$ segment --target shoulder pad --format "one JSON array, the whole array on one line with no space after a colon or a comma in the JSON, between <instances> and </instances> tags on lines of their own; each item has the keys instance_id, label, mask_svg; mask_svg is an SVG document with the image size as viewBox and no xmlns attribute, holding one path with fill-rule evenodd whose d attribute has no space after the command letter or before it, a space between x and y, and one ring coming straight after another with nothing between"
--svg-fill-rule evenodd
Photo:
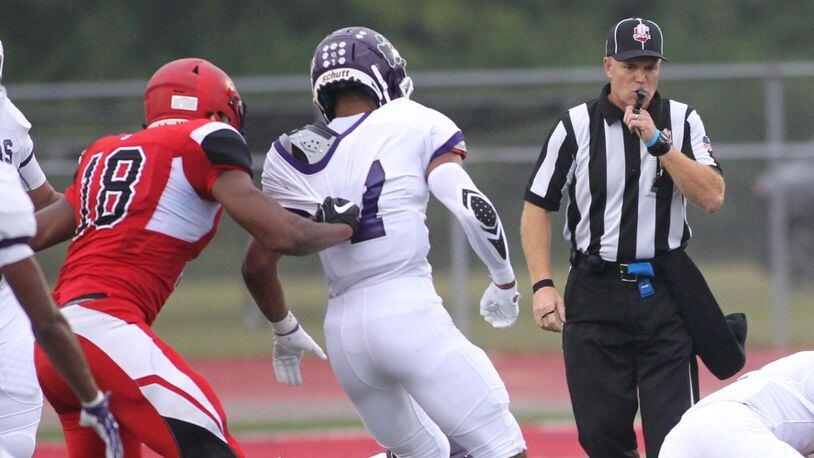
<instances>
[{"instance_id":1,"label":"shoulder pad","mask_svg":"<svg viewBox=\"0 0 814 458\"><path fill-rule=\"evenodd\" d=\"M301 128L282 135L278 140L283 147L296 159L306 164L313 164L318 162L325 157L326 154L337 140L339 134L329 128L323 123L318 123L314 124L309 124Z\"/></svg>"},{"instance_id":2,"label":"shoulder pad","mask_svg":"<svg viewBox=\"0 0 814 458\"><path fill-rule=\"evenodd\" d=\"M0 114L0 118L9 127L14 126L14 130L19 130L22 134L26 134L32 126L23 114L11 101L4 93L0 98L0 109L2 109L2 114Z\"/></svg>"}]
</instances>

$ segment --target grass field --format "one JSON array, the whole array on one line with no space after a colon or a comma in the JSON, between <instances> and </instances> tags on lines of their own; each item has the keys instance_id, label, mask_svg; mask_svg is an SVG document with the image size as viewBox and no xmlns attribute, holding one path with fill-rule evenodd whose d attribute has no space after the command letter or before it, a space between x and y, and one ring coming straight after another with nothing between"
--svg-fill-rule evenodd
<instances>
[{"instance_id":1,"label":"grass field","mask_svg":"<svg viewBox=\"0 0 814 458\"><path fill-rule=\"evenodd\" d=\"M236 271L231 275L227 272L217 280L190 278L184 280L170 299L155 324L156 332L188 358L204 357L255 356L271 354L271 338L267 326L260 320L253 321L254 326L245 326L245 311L254 306ZM749 344L755 346L771 346L773 329L770 278L756 267L745 264L702 264L701 267L713 291L726 312L745 311L749 321ZM521 317L514 326L505 330L494 330L478 316L477 302L486 283L485 275L473 275L469 281L471 308L469 337L477 344L489 350L533 352L558 348L561 342L558 335L540 331L531 318L529 297L530 293L525 272L519 272L517 277L521 279ZM325 289L322 278L317 271L310 275L291 273L283 276L288 303L308 331L318 342L323 343L322 323L325 307ZM811 298L814 291L806 289L793 290L790 314L792 345L814 344L814 337L810 332L810 323L814 321L814 309ZM448 275L439 271L435 276L438 292L447 302L452 294ZM558 285L564 285L564 278L554 278ZM563 266L558 272L567 272Z\"/></svg>"}]
</instances>

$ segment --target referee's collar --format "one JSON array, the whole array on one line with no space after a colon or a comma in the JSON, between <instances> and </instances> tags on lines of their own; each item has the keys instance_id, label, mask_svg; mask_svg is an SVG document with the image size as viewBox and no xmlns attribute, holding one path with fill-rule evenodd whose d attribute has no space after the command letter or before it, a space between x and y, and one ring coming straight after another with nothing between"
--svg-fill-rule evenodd
<instances>
[{"instance_id":1,"label":"referee's collar","mask_svg":"<svg viewBox=\"0 0 814 458\"><path fill-rule=\"evenodd\" d=\"M611 86L609 82L603 87L598 100L599 108L601 111L603 117L608 125L612 125L617 121L621 121L624 115L624 111L615 106L608 98ZM660 110L656 109L660 106L662 100L658 91L656 91L647 109L656 124L659 125L659 121L658 118Z\"/></svg>"}]
</instances>

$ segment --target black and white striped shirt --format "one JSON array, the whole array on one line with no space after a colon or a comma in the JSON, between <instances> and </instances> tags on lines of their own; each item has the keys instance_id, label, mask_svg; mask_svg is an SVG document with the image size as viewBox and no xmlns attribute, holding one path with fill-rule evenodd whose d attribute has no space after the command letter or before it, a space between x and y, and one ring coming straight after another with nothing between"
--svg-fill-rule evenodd
<instances>
[{"instance_id":1,"label":"black and white striped shirt","mask_svg":"<svg viewBox=\"0 0 814 458\"><path fill-rule=\"evenodd\" d=\"M643 141L629 130L622 121L623 111L608 101L609 83L603 89L598 98L572 108L562 115L547 139L526 189L525 200L550 211L558 211L563 193L567 192L569 197L564 237L571 242L572 248L584 254L597 254L607 261L627 261L652 258L659 254L685 246L692 234L686 219L686 200L665 170L654 188L659 167L657 159L648 153ZM721 169L714 156L700 116L693 108L674 100L662 99L657 92L652 99L648 110L658 129L668 132L676 149L700 163Z\"/></svg>"}]
</instances>

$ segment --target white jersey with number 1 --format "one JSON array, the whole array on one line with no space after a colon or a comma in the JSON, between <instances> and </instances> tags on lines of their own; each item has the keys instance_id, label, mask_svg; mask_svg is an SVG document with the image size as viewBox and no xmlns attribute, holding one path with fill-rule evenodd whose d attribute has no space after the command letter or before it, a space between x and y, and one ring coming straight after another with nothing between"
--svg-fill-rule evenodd
<instances>
[{"instance_id":1,"label":"white jersey with number 1","mask_svg":"<svg viewBox=\"0 0 814 458\"><path fill-rule=\"evenodd\" d=\"M322 251L320 256L329 281L329 299L324 323L327 353L337 379L353 403L364 424L379 443L401 456L450 456L448 436L475 456L513 457L526 448L519 426L509 410L508 392L486 353L472 343L455 327L434 288L427 256L430 246L425 217L430 192L425 174L432 159L450 151L465 156L466 152L460 129L443 114L402 97L368 113L333 120L327 127L339 136L331 142L332 133L311 125L278 140L268 154L262 179L264 191L292 210L312 213L327 195L350 199L361 206L360 228L353 239ZM283 142L301 145L305 148L288 151Z\"/></svg>"},{"instance_id":2,"label":"white jersey with number 1","mask_svg":"<svg viewBox=\"0 0 814 458\"><path fill-rule=\"evenodd\" d=\"M425 175L432 158L451 150L466 154L461 131L450 119L438 112L405 98L399 98L371 112L333 120L327 127L341 135L320 160L307 164L291 156L277 141L267 155L262 180L264 191L276 199L284 207L312 214L326 196L338 196L351 200L361 206L361 224L357 235L351 240L322 251L320 256L328 278L330 295L335 296L355 287L360 287L403 276L430 276L431 268L426 258L430 248L428 231L425 221L429 192Z\"/></svg>"}]
</instances>

